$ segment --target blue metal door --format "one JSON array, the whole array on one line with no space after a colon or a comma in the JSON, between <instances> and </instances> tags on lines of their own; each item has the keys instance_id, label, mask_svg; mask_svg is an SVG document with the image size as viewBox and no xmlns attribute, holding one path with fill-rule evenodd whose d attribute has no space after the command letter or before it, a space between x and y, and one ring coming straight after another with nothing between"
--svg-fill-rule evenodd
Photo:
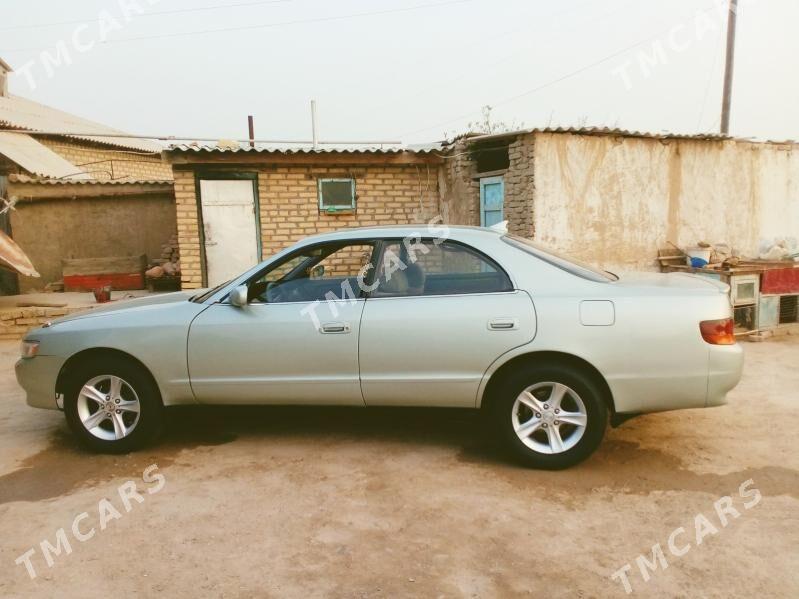
<instances>
[{"instance_id":1,"label":"blue metal door","mask_svg":"<svg viewBox=\"0 0 799 599\"><path fill-rule=\"evenodd\" d=\"M481 226L488 227L504 221L504 178L500 176L484 178L480 180L480 204Z\"/></svg>"}]
</instances>

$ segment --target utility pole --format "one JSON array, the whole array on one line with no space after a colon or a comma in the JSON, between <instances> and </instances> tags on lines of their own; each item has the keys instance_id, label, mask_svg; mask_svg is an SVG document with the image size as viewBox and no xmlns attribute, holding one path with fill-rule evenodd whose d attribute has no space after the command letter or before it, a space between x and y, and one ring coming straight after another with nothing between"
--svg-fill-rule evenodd
<instances>
[{"instance_id":1,"label":"utility pole","mask_svg":"<svg viewBox=\"0 0 799 599\"><path fill-rule=\"evenodd\" d=\"M724 136L729 134L732 93L734 69L735 47L738 6L738 0L730 0L727 30L726 59L722 105L721 132Z\"/></svg>"}]
</instances>

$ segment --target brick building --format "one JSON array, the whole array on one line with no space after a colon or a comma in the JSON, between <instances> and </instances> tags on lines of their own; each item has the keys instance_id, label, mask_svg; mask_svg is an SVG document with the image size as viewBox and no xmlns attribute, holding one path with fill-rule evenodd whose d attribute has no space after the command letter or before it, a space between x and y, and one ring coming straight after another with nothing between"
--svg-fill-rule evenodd
<instances>
[{"instance_id":1,"label":"brick building","mask_svg":"<svg viewBox=\"0 0 799 599\"><path fill-rule=\"evenodd\" d=\"M10 235L25 252L41 275L38 279L3 273L0 277L0 292L6 294L39 290L62 278L62 260L142 254L159 256L162 246L175 232L175 216L171 169L162 161L160 144L153 141L133 138L120 131L9 93L6 81L10 67L0 59L0 200L0 230Z\"/></svg>"},{"instance_id":2,"label":"brick building","mask_svg":"<svg viewBox=\"0 0 799 599\"><path fill-rule=\"evenodd\" d=\"M439 213L438 171L441 159L437 152L370 148L354 150L328 149L321 150L179 145L166 150L165 155L173 170L183 289L192 289L222 282L305 236L347 227L428 222Z\"/></svg>"}]
</instances>

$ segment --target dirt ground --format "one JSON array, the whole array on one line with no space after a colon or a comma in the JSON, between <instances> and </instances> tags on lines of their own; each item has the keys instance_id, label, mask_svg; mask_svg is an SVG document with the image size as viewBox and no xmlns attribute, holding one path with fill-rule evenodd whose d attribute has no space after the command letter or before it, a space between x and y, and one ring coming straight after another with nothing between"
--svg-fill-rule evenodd
<instances>
[{"instance_id":1,"label":"dirt ground","mask_svg":"<svg viewBox=\"0 0 799 599\"><path fill-rule=\"evenodd\" d=\"M170 413L170 433L159 446L128 456L97 456L79 450L68 435L61 413L28 409L12 373L18 345L0 343L0 597L55 596L114 596L337 597L510 597L514 596L599 597L628 596L611 575L624 565L635 596L721 597L742 596L798 597L799 588L799 338L746 345L745 376L725 407L645 416L610 431L597 454L579 467L558 473L526 470L508 461L484 435L473 412L425 410L183 408ZM668 568L658 568L645 583L635 557L650 556L656 542L663 548ZM72 551L54 557L48 568L39 543L53 543L62 527ZM117 489L130 479L144 498L126 511ZM729 495L738 514L723 525L713 503ZM155 463L166 482L161 490L141 479L145 468ZM35 579L14 561L31 548ZM739 486L751 478L761 500L740 496ZM96 534L80 543L70 531L76 518L85 511L88 515L77 523L79 535ZM675 542L680 557L668 550L669 537L680 526ZM120 518L110 518L109 502Z\"/></svg>"}]
</instances>

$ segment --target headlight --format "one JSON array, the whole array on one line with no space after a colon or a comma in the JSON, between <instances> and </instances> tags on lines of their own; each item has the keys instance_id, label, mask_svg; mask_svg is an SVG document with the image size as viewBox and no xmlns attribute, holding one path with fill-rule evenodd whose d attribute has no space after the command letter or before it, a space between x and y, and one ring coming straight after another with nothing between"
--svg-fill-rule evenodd
<instances>
[{"instance_id":1,"label":"headlight","mask_svg":"<svg viewBox=\"0 0 799 599\"><path fill-rule=\"evenodd\" d=\"M31 358L35 357L38 353L39 345L39 341L24 340L21 345L21 358Z\"/></svg>"}]
</instances>

